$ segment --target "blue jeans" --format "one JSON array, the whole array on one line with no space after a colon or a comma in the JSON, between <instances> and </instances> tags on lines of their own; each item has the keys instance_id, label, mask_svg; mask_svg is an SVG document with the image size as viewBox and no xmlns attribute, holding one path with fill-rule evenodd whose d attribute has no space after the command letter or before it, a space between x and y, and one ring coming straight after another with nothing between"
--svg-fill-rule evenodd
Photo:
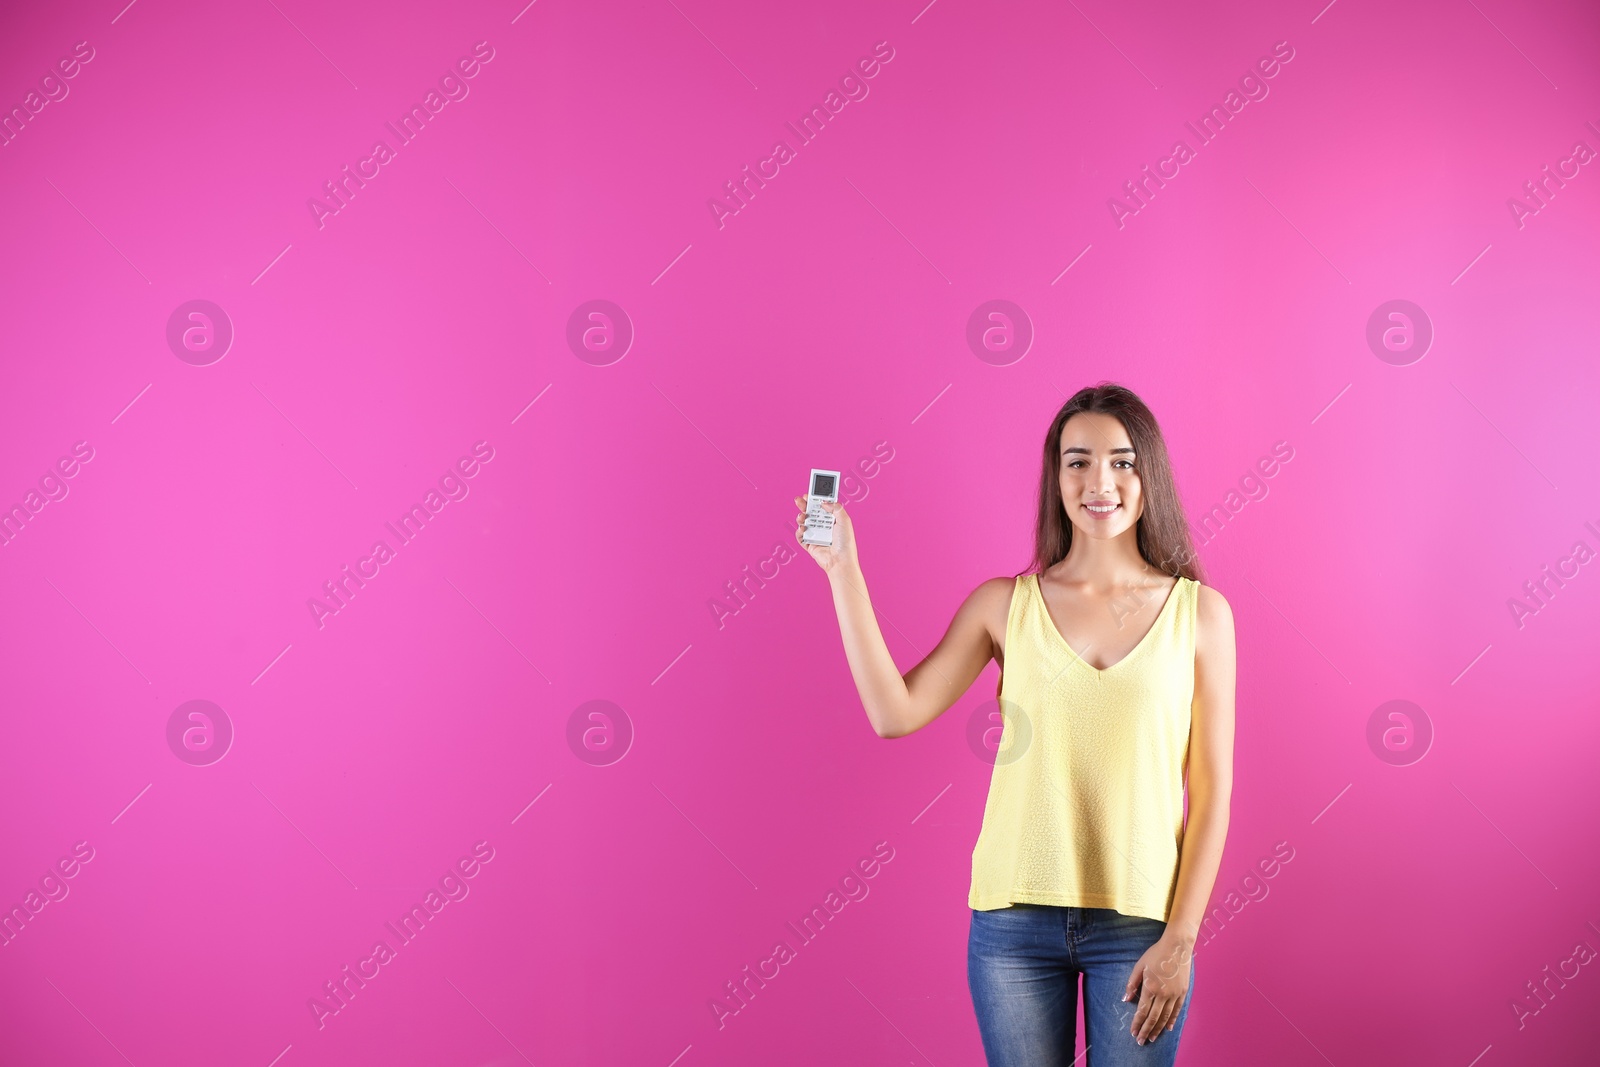
<instances>
[{"instance_id":1,"label":"blue jeans","mask_svg":"<svg viewBox=\"0 0 1600 1067\"><path fill-rule=\"evenodd\" d=\"M988 1067L1066 1067L1074 1062L1079 975L1084 976L1087 1067L1170 1067L1173 1063L1195 983L1192 958L1188 993L1169 1031L1164 1028L1154 1040L1140 1046L1130 1031L1138 1000L1122 1001L1126 985L1138 960L1165 932L1166 923L1105 909L1015 904L992 911L972 910L968 952L968 979Z\"/></svg>"}]
</instances>

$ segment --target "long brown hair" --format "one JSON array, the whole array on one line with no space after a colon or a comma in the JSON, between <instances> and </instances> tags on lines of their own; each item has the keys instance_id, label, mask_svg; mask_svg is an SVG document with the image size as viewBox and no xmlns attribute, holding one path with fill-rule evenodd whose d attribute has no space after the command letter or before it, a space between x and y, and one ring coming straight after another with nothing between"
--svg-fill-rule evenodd
<instances>
[{"instance_id":1,"label":"long brown hair","mask_svg":"<svg viewBox=\"0 0 1600 1067\"><path fill-rule=\"evenodd\" d=\"M1067 556L1073 534L1073 524L1067 519L1059 483L1062 429L1071 416L1088 411L1117 417L1125 429L1134 449L1143 505L1136 527L1137 550L1146 562L1164 573L1204 582L1204 573L1195 551L1176 487L1166 446L1156 419L1145 403L1132 391L1113 382L1103 381L1079 390L1058 410L1045 436L1040 480L1035 552L1032 568L1041 573Z\"/></svg>"}]
</instances>

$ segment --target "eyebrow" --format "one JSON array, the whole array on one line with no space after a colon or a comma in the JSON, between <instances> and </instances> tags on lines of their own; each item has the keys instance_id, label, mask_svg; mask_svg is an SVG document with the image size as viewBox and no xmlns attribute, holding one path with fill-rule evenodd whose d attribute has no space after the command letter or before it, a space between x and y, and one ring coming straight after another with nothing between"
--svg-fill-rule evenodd
<instances>
[{"instance_id":1,"label":"eyebrow","mask_svg":"<svg viewBox=\"0 0 1600 1067\"><path fill-rule=\"evenodd\" d=\"M1088 448L1080 446L1069 446L1063 450L1063 454L1069 454L1076 453L1089 455L1092 454L1092 450ZM1110 454L1131 453L1135 451L1133 447L1120 447L1107 450Z\"/></svg>"}]
</instances>

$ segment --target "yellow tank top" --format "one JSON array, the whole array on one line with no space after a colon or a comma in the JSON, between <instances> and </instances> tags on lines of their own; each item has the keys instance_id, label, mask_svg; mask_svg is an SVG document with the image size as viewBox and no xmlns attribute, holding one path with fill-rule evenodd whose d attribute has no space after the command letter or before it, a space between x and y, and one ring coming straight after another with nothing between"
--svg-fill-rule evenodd
<instances>
[{"instance_id":1,"label":"yellow tank top","mask_svg":"<svg viewBox=\"0 0 1600 1067\"><path fill-rule=\"evenodd\" d=\"M969 908L992 911L1016 902L1107 909L1166 922L1175 893L1184 822L1184 794L1193 693L1198 581L1179 577L1152 626L1132 652L1104 670L1096 670L1074 652L1048 615L1035 574L1017 577L1009 613L999 697L1003 725L980 832L973 854Z\"/></svg>"}]
</instances>

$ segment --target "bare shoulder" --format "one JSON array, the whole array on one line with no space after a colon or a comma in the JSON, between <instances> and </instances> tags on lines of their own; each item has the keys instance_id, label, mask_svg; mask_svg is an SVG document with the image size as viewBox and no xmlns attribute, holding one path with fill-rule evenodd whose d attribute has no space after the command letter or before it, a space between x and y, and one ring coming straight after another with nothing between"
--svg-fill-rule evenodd
<instances>
[{"instance_id":1,"label":"bare shoulder","mask_svg":"<svg viewBox=\"0 0 1600 1067\"><path fill-rule=\"evenodd\" d=\"M1234 642L1234 622L1231 606L1222 593L1209 585L1200 584L1198 588L1197 609L1197 640L1202 652L1209 650L1224 652L1232 649Z\"/></svg>"},{"instance_id":2,"label":"bare shoulder","mask_svg":"<svg viewBox=\"0 0 1600 1067\"><path fill-rule=\"evenodd\" d=\"M973 611L981 621L989 636L996 658L1003 657L1006 631L1016 580L1013 576L1002 576L989 579L979 584L969 596L963 609Z\"/></svg>"}]
</instances>

